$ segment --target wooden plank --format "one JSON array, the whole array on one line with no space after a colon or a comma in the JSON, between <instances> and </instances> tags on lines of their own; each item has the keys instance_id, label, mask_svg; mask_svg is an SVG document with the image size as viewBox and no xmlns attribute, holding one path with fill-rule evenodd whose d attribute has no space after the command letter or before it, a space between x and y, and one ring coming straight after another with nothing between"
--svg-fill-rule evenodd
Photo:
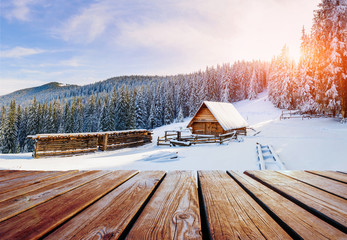
<instances>
[{"instance_id":1,"label":"wooden plank","mask_svg":"<svg viewBox=\"0 0 347 240\"><path fill-rule=\"evenodd\" d=\"M111 237L114 239L118 238L123 232L140 209L146 200L157 185L160 180L164 177L165 172L161 171L148 171L144 172L141 172L102 198L97 202L84 211L79 214L47 237L47 239L96 239L100 238L105 239Z\"/></svg>"},{"instance_id":2,"label":"wooden plank","mask_svg":"<svg viewBox=\"0 0 347 240\"><path fill-rule=\"evenodd\" d=\"M341 173L342 172L330 171L305 171L308 172L318 175L328 178L329 178L333 180L345 183L347 183L347 174Z\"/></svg>"},{"instance_id":3,"label":"wooden plank","mask_svg":"<svg viewBox=\"0 0 347 240\"><path fill-rule=\"evenodd\" d=\"M206 211L207 219L209 223L211 236L214 239L291 239L287 233L245 192L225 171L199 171L198 174L205 207Z\"/></svg>"},{"instance_id":4,"label":"wooden plank","mask_svg":"<svg viewBox=\"0 0 347 240\"><path fill-rule=\"evenodd\" d=\"M48 179L56 177L60 175L68 174L70 172L66 171L65 172L61 171L54 171L56 172L50 171L46 171L48 172L40 172L36 174L30 175L20 178L11 179L6 181L0 182L0 194L3 193L15 190L15 189L22 188L29 185L39 182L45 179Z\"/></svg>"},{"instance_id":5,"label":"wooden plank","mask_svg":"<svg viewBox=\"0 0 347 240\"><path fill-rule=\"evenodd\" d=\"M347 198L347 184L342 183L329 179L303 171L280 171L280 173L284 174L302 182L306 183L312 186L316 187L320 189L328 192L332 194L336 195L345 199Z\"/></svg>"},{"instance_id":6,"label":"wooden plank","mask_svg":"<svg viewBox=\"0 0 347 240\"><path fill-rule=\"evenodd\" d=\"M347 221L347 201L341 198L306 184L274 171L246 171L245 173L268 186L290 200L303 207L307 210L326 221L335 226L341 230L346 231Z\"/></svg>"},{"instance_id":7,"label":"wooden plank","mask_svg":"<svg viewBox=\"0 0 347 240\"><path fill-rule=\"evenodd\" d=\"M20 178L31 175L37 174L43 171L17 171L17 170L14 172L6 173L1 175L0 178L0 182L7 181L13 179Z\"/></svg>"},{"instance_id":8,"label":"wooden plank","mask_svg":"<svg viewBox=\"0 0 347 240\"><path fill-rule=\"evenodd\" d=\"M294 239L298 239L300 237L304 239L346 239L347 235L299 206L262 184L244 174L229 172L242 186L250 191L255 197L259 201L273 214L279 218L289 229L289 232Z\"/></svg>"},{"instance_id":9,"label":"wooden plank","mask_svg":"<svg viewBox=\"0 0 347 240\"><path fill-rule=\"evenodd\" d=\"M87 183L99 177L109 173L109 171L89 171L81 174L47 186L35 190L0 202L0 221L3 221L24 211L25 211L53 198Z\"/></svg>"},{"instance_id":10,"label":"wooden plank","mask_svg":"<svg viewBox=\"0 0 347 240\"><path fill-rule=\"evenodd\" d=\"M9 192L4 193L0 194L0 202L16 197L20 195L25 195L28 193L46 186L56 183L75 176L83 174L83 171L70 171L66 174L62 175L60 175L54 178L46 179L39 181L27 186L13 190Z\"/></svg>"},{"instance_id":11,"label":"wooden plank","mask_svg":"<svg viewBox=\"0 0 347 240\"><path fill-rule=\"evenodd\" d=\"M159 187L150 200L127 236L127 239L202 239L201 232L200 216L198 196L196 178L194 173L190 171L174 171L168 173Z\"/></svg>"},{"instance_id":12,"label":"wooden plank","mask_svg":"<svg viewBox=\"0 0 347 240\"><path fill-rule=\"evenodd\" d=\"M23 239L23 235L27 239L36 239L41 237L56 228L79 212L81 211L130 178L138 172L134 171L114 171L107 174L75 189L50 200L31 209L0 223L0 235L3 240L8 239Z\"/></svg>"}]
</instances>

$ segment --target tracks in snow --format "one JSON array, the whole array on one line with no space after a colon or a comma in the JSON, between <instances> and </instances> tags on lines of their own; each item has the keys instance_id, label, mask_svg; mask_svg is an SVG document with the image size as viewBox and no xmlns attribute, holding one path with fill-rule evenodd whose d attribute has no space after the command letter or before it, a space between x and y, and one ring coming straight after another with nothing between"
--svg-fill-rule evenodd
<instances>
[{"instance_id":1,"label":"tracks in snow","mask_svg":"<svg viewBox=\"0 0 347 240\"><path fill-rule=\"evenodd\" d=\"M257 151L259 167L260 170L286 170L286 168L281 160L271 145L262 145L258 142L256 146Z\"/></svg>"}]
</instances>

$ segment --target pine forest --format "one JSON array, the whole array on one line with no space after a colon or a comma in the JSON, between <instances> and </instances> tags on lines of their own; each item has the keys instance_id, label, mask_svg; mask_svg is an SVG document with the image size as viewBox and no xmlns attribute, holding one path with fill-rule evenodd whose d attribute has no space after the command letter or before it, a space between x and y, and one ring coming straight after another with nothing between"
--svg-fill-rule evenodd
<instances>
[{"instance_id":1,"label":"pine forest","mask_svg":"<svg viewBox=\"0 0 347 240\"><path fill-rule=\"evenodd\" d=\"M170 76L127 76L114 78L93 84L82 86L70 86L61 91L27 100L13 100L8 104L1 107L0 114L0 149L2 153L10 153L27 152L33 150L33 142L25 137L40 133L68 133L110 131L130 129L151 129L175 122L180 122L186 117L193 116L203 100L229 102L256 98L257 94L267 89L270 99L276 107L283 109L296 109L309 114L318 114L335 117L339 116L347 118L347 0L323 0L314 13L313 24L311 31L302 29L301 48L301 56L298 63L291 59L288 52L288 48L284 46L280 54L274 57L271 62L255 61L238 61L232 64L225 64L189 74Z\"/></svg>"}]
</instances>

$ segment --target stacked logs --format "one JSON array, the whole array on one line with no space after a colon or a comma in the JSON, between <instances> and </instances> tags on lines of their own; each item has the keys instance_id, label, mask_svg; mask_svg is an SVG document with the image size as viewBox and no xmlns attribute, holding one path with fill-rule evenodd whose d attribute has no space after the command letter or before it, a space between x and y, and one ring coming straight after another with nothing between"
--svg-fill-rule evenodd
<instances>
[{"instance_id":1,"label":"stacked logs","mask_svg":"<svg viewBox=\"0 0 347 240\"><path fill-rule=\"evenodd\" d=\"M97 132L98 133L83 133L61 134L40 134L27 136L30 138L35 140L35 146L33 156L35 158L50 156L71 155L79 154L89 152L94 152L98 150L102 151L122 148L139 146L151 142L152 139L151 132L144 130L129 130L127 131Z\"/></svg>"}]
</instances>

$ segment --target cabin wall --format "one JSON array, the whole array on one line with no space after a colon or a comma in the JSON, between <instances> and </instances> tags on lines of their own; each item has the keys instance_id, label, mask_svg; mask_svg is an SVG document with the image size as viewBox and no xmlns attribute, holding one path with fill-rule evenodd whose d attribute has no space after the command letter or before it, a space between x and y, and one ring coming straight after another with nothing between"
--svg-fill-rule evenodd
<instances>
[{"instance_id":1,"label":"cabin wall","mask_svg":"<svg viewBox=\"0 0 347 240\"><path fill-rule=\"evenodd\" d=\"M213 135L217 135L222 134L225 132L218 122L194 122L192 125L192 133L194 134Z\"/></svg>"},{"instance_id":2,"label":"cabin wall","mask_svg":"<svg viewBox=\"0 0 347 240\"><path fill-rule=\"evenodd\" d=\"M207 107L202 107L197 113L194 118L194 121L197 122L201 121L202 122L217 122L216 118L213 115Z\"/></svg>"},{"instance_id":3,"label":"cabin wall","mask_svg":"<svg viewBox=\"0 0 347 240\"><path fill-rule=\"evenodd\" d=\"M218 135L224 133L223 129L216 119L212 114L209 109L205 106L202 106L196 114L193 120L192 128L192 132L193 134L214 135Z\"/></svg>"}]
</instances>

